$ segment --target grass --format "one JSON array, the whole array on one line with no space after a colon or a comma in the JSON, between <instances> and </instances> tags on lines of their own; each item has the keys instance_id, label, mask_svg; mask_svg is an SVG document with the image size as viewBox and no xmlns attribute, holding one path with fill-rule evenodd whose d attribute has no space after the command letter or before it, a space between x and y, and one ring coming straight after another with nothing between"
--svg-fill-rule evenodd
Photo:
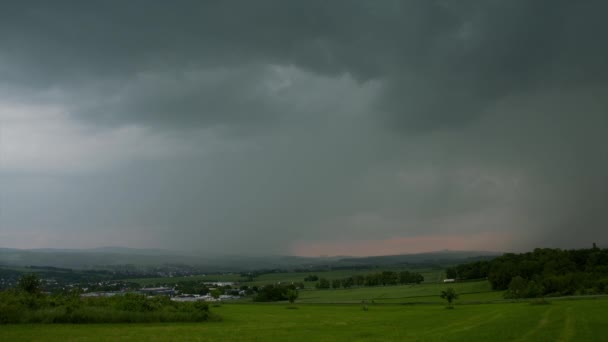
<instances>
[{"instance_id":1,"label":"grass","mask_svg":"<svg viewBox=\"0 0 608 342\"><path fill-rule=\"evenodd\" d=\"M489 281L479 281L477 282L467 282L448 284L450 285L434 283L415 285L384 286L376 287L363 287L347 289L327 289L329 290L300 291L300 296L298 301L304 303L360 303L361 301L383 303L429 303L442 301L438 295L441 291L448 287L453 287L460 296L461 300L465 302L482 301L489 301L502 299L502 292L492 291Z\"/></svg>"},{"instance_id":2,"label":"grass","mask_svg":"<svg viewBox=\"0 0 608 342\"><path fill-rule=\"evenodd\" d=\"M382 304L370 305L366 312L360 304L297 304L288 306L283 304L225 304L212 310L224 318L221 322L161 324L42 325L14 325L2 326L0 330L0 341L13 341L52 340L59 341L136 341L140 340L151 341L266 341L270 340L313 341L470 341L573 341L600 340L608 336L608 299L554 301L549 305L531 305L527 302L474 305L456 305L455 310L446 310L443 305L414 305Z\"/></svg>"}]
</instances>

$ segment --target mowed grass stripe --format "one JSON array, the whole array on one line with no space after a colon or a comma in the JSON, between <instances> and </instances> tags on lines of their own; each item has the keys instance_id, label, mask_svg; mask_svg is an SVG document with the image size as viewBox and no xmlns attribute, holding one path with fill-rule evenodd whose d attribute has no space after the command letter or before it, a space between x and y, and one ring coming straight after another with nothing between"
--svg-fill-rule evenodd
<instances>
[{"instance_id":1,"label":"mowed grass stripe","mask_svg":"<svg viewBox=\"0 0 608 342\"><path fill-rule=\"evenodd\" d=\"M297 304L292 307L285 304L266 305L250 304L237 304L211 308L225 319L220 322L208 322L197 324L129 324L65 325L9 325L0 327L0 341L32 341L39 340L62 341L141 341L286 341L489 341L572 341L601 340L608 335L608 298L599 298L592 300L567 300L555 301L548 305L531 305L525 302L476 305L457 305L455 309L449 311L440 305L418 305L414 306L390 305L369 306L367 311L362 310L362 305L341 305Z\"/></svg>"}]
</instances>

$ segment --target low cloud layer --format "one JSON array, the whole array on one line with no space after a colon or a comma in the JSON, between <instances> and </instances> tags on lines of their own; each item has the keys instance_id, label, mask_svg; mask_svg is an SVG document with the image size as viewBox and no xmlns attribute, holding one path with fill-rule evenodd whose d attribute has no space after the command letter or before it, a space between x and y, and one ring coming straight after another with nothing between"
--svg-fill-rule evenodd
<instances>
[{"instance_id":1,"label":"low cloud layer","mask_svg":"<svg viewBox=\"0 0 608 342\"><path fill-rule=\"evenodd\" d=\"M579 3L568 1L391 1L376 3L365 1L301 2L290 1L152 2L9 1L0 15L0 241L2 247L96 247L108 244L228 253L375 254L451 249L525 250L539 246L568 248L608 243L606 208L608 201L606 136L608 100L608 49L602 42L608 26L601 17L608 6L599 0Z\"/></svg>"}]
</instances>

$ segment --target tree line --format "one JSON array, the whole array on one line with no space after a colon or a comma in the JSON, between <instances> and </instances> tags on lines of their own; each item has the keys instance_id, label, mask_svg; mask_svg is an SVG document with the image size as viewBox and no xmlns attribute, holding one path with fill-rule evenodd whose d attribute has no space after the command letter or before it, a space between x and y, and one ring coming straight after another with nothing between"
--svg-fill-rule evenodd
<instances>
[{"instance_id":1,"label":"tree line","mask_svg":"<svg viewBox=\"0 0 608 342\"><path fill-rule=\"evenodd\" d=\"M546 296L559 296L581 294L591 294L608 293L608 249L600 249L594 244L593 248L570 250L543 248L538 248L531 252L517 254L508 253L489 261L481 261L454 266L446 269L447 278L464 279L488 278L494 290L505 290L505 298L530 298Z\"/></svg>"},{"instance_id":2,"label":"tree line","mask_svg":"<svg viewBox=\"0 0 608 342\"><path fill-rule=\"evenodd\" d=\"M384 271L365 275L359 275L351 276L346 278L329 280L325 278L319 278L319 280L314 286L319 289L340 288L349 288L355 286L382 286L404 284L419 284L425 280L421 273L405 271L400 272L388 271Z\"/></svg>"}]
</instances>

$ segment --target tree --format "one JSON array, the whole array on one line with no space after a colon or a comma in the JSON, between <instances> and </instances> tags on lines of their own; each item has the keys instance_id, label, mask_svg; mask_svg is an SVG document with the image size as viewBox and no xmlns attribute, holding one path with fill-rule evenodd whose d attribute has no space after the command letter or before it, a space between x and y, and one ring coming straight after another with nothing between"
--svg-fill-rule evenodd
<instances>
[{"instance_id":1,"label":"tree","mask_svg":"<svg viewBox=\"0 0 608 342\"><path fill-rule=\"evenodd\" d=\"M528 284L526 292L527 292L526 297L529 298L535 298L540 297L544 294L544 289L542 285L533 280L528 283Z\"/></svg>"},{"instance_id":2,"label":"tree","mask_svg":"<svg viewBox=\"0 0 608 342\"><path fill-rule=\"evenodd\" d=\"M354 281L353 277L348 277L350 278L343 279L342 282L342 287L347 288L349 288L353 286L354 285Z\"/></svg>"},{"instance_id":3,"label":"tree","mask_svg":"<svg viewBox=\"0 0 608 342\"><path fill-rule=\"evenodd\" d=\"M459 277L458 276L457 269L454 267L448 267L446 270L446 277L451 279L455 279Z\"/></svg>"},{"instance_id":4,"label":"tree","mask_svg":"<svg viewBox=\"0 0 608 342\"><path fill-rule=\"evenodd\" d=\"M453 307L452 304L453 300L458 299L458 295L454 289L450 287L443 291L441 293L440 297L448 302L448 307L452 308Z\"/></svg>"},{"instance_id":5,"label":"tree","mask_svg":"<svg viewBox=\"0 0 608 342\"><path fill-rule=\"evenodd\" d=\"M21 277L18 282L18 288L21 290L30 294L38 294L41 290L41 282L37 274L26 274Z\"/></svg>"},{"instance_id":6,"label":"tree","mask_svg":"<svg viewBox=\"0 0 608 342\"><path fill-rule=\"evenodd\" d=\"M330 287L330 281L324 278L320 278L318 283L314 286L317 288L322 289L329 289Z\"/></svg>"},{"instance_id":7,"label":"tree","mask_svg":"<svg viewBox=\"0 0 608 342\"><path fill-rule=\"evenodd\" d=\"M298 297L298 291L294 289L291 289L287 291L286 295L289 302L293 304L294 302Z\"/></svg>"},{"instance_id":8,"label":"tree","mask_svg":"<svg viewBox=\"0 0 608 342\"><path fill-rule=\"evenodd\" d=\"M308 275L308 276L304 278L304 281L308 282L309 281L318 281L319 279L320 278L316 275Z\"/></svg>"},{"instance_id":9,"label":"tree","mask_svg":"<svg viewBox=\"0 0 608 342\"><path fill-rule=\"evenodd\" d=\"M214 299L218 299L222 293L222 291L220 289L216 288L217 289L213 289L210 294L211 294L211 295Z\"/></svg>"},{"instance_id":10,"label":"tree","mask_svg":"<svg viewBox=\"0 0 608 342\"><path fill-rule=\"evenodd\" d=\"M520 276L516 276L511 279L507 292L505 292L504 297L508 299L516 299L523 298L527 296L527 290L528 284L526 280Z\"/></svg>"}]
</instances>

